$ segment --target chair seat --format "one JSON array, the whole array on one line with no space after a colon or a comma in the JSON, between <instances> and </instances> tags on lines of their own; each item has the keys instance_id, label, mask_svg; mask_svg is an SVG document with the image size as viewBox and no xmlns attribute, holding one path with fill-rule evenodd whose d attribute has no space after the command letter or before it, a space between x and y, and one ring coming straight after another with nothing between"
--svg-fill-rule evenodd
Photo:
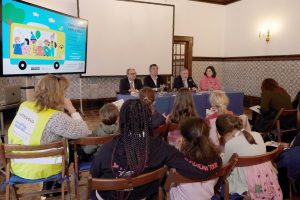
<instances>
[{"instance_id":1,"label":"chair seat","mask_svg":"<svg viewBox=\"0 0 300 200\"><path fill-rule=\"evenodd\" d=\"M84 163L80 163L79 166L79 171L85 171L90 169L91 167L92 162L82 162Z\"/></svg>"},{"instance_id":2,"label":"chair seat","mask_svg":"<svg viewBox=\"0 0 300 200\"><path fill-rule=\"evenodd\" d=\"M9 180L9 184L12 185L22 183L38 183L47 181L55 179L61 179L61 173L57 173L59 174L56 174L46 178L36 179L26 179L13 174L11 174L11 176Z\"/></svg>"}]
</instances>

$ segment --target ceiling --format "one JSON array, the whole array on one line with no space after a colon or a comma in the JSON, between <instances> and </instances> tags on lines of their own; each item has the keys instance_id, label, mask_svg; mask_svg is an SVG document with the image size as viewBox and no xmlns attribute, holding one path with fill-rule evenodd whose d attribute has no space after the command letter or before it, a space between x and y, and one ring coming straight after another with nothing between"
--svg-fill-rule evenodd
<instances>
[{"instance_id":1,"label":"ceiling","mask_svg":"<svg viewBox=\"0 0 300 200\"><path fill-rule=\"evenodd\" d=\"M241 0L192 0L190 1L204 2L216 4L226 5L236 2Z\"/></svg>"}]
</instances>

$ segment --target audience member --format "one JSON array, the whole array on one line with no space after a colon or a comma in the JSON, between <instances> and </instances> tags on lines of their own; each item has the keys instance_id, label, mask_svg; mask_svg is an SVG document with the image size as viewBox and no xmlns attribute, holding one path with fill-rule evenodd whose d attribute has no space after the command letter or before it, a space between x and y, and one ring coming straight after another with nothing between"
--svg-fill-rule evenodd
<instances>
[{"instance_id":1,"label":"audience member","mask_svg":"<svg viewBox=\"0 0 300 200\"><path fill-rule=\"evenodd\" d=\"M213 112L205 118L208 119L210 124L210 127L209 136L213 143L218 146L219 144L219 136L216 129L216 125L215 123L218 116L224 114L229 114L233 115L233 112L227 110L227 107L229 103L229 100L227 96L224 92L220 91L214 91L210 94L209 99L211 105L211 109L209 109Z\"/></svg>"},{"instance_id":2,"label":"audience member","mask_svg":"<svg viewBox=\"0 0 300 200\"><path fill-rule=\"evenodd\" d=\"M92 136L103 136L107 135L116 134L118 133L118 123L119 111L117 106L112 103L108 103L104 105L99 111L100 122L96 130L92 131L91 137ZM87 154L94 154L97 150L97 148L101 145L85 145L87 146L83 146L83 151Z\"/></svg>"},{"instance_id":3,"label":"audience member","mask_svg":"<svg viewBox=\"0 0 300 200\"><path fill-rule=\"evenodd\" d=\"M177 89L177 90L183 87L184 88L188 88L194 90L192 91L196 91L197 90L197 86L193 80L191 76L190 78L189 75L188 69L184 68L180 71L180 76L176 77L174 80L174 85L173 87Z\"/></svg>"},{"instance_id":4,"label":"audience member","mask_svg":"<svg viewBox=\"0 0 300 200\"><path fill-rule=\"evenodd\" d=\"M155 93L151 88L147 87L146 87L141 90L140 89L139 97L142 102L150 109L152 116L152 126L151 124L152 129L158 128L158 127L166 122L166 118L163 115L156 111L155 106Z\"/></svg>"},{"instance_id":5,"label":"audience member","mask_svg":"<svg viewBox=\"0 0 300 200\"><path fill-rule=\"evenodd\" d=\"M300 91L299 91L296 96L292 103L294 109L297 109L297 107L299 111L300 109Z\"/></svg>"},{"instance_id":6,"label":"audience member","mask_svg":"<svg viewBox=\"0 0 300 200\"><path fill-rule=\"evenodd\" d=\"M261 97L260 110L260 114L258 115L253 112L254 123L252 129L255 131L262 132L266 131L268 127L270 127L272 123L274 118L278 112L281 108L290 109L292 108L291 99L290 95L286 92L286 90L279 86L279 85L274 79L268 78L262 82L261 89L262 90ZM283 127L288 126L291 122L292 118L291 120L288 116L287 118L283 118L281 119L283 123L282 122Z\"/></svg>"},{"instance_id":7,"label":"audience member","mask_svg":"<svg viewBox=\"0 0 300 200\"><path fill-rule=\"evenodd\" d=\"M246 193L252 199L282 199L282 193L275 173L271 162L262 163L262 164L245 167L238 167L234 168L231 174L228 178L229 186L230 193L236 193L241 194ZM220 144L224 147L224 154L223 161L224 163L228 162L231 156L236 153L240 156L253 156L260 155L266 153L266 147L262 137L259 133L255 132L248 132L243 129L242 121L238 117L231 115L221 115L217 118L216 122L216 126L218 131L221 136L220 140Z\"/></svg>"},{"instance_id":8,"label":"audience member","mask_svg":"<svg viewBox=\"0 0 300 200\"><path fill-rule=\"evenodd\" d=\"M299 169L300 163L300 156L299 158L300 150L300 132L299 132L291 143L290 142L289 148L285 149L279 156L277 160L278 173L278 177L281 188L283 192L283 197L289 199L290 189L294 191L291 192L295 193L300 194L300 173ZM289 187L289 180L290 178L291 186L293 187Z\"/></svg>"},{"instance_id":9,"label":"audience member","mask_svg":"<svg viewBox=\"0 0 300 200\"><path fill-rule=\"evenodd\" d=\"M133 68L128 68L126 72L127 75L128 76L120 80L119 89L119 93L122 94L128 94L137 93L143 86L141 80L136 78L136 76L137 74L135 69Z\"/></svg>"},{"instance_id":10,"label":"audience member","mask_svg":"<svg viewBox=\"0 0 300 200\"><path fill-rule=\"evenodd\" d=\"M152 135L151 120L151 114L146 106L139 100L136 99L126 101L121 108L119 125L120 129L120 135L116 136L112 141L101 146L96 154L95 158L92 163L91 172L92 177L97 178L129 178L137 176L144 173L150 172L166 165L169 167L175 168L181 174L185 176L199 178L207 177L215 173L220 169L221 161L219 158L205 162L196 163L191 161L173 147L170 146L158 138L154 138ZM142 199L150 196L158 191L158 182L154 182L131 190L121 191L101 191L91 192L92 199ZM214 166L212 168L208 166Z\"/></svg>"},{"instance_id":11,"label":"audience member","mask_svg":"<svg viewBox=\"0 0 300 200\"><path fill-rule=\"evenodd\" d=\"M65 91L69 84L67 78L63 76L57 76L49 74L45 76L40 80L35 88L35 92L33 100L23 102L20 106L18 111L8 131L8 140L10 144L38 145L43 144L48 144L52 142L60 140L64 137L74 139L86 136L90 134L86 124L73 106L70 100L65 97ZM49 177L60 172L61 166L58 159L53 163L53 158L45 158L45 163L37 163L29 159L24 163L15 162L12 160L11 168L14 174L26 179L37 179ZM67 113L63 113L64 109ZM54 165L47 164L48 162Z\"/></svg>"},{"instance_id":12,"label":"audience member","mask_svg":"<svg viewBox=\"0 0 300 200\"><path fill-rule=\"evenodd\" d=\"M180 138L178 146L180 151L190 160L194 162L201 163L203 162L206 163L210 162L212 160L216 160L220 157L218 151L213 143L208 139L209 133L209 127L206 122L202 119L193 117L185 121L181 124L180 129L182 137ZM210 199L214 194L214 186L218 179L210 180L209 181L176 185L170 189L170 194L171 200L180 199L195 199L195 197L201 197L201 199Z\"/></svg>"},{"instance_id":13,"label":"audience member","mask_svg":"<svg viewBox=\"0 0 300 200\"><path fill-rule=\"evenodd\" d=\"M180 124L182 121L187 119L191 117L197 117L198 115L195 106L192 94L189 89L185 88L180 88L178 91L174 101L174 105L170 115L167 118L167 123L171 123ZM174 145L176 145L177 141L180 136L180 132L179 130L175 130L168 133L168 138L169 144Z\"/></svg>"},{"instance_id":14,"label":"audience member","mask_svg":"<svg viewBox=\"0 0 300 200\"><path fill-rule=\"evenodd\" d=\"M205 75L201 78L199 86L201 90L205 91L212 90L220 90L221 88L220 82L219 81L216 77L216 72L213 66L208 66L205 71L204 74Z\"/></svg>"},{"instance_id":15,"label":"audience member","mask_svg":"<svg viewBox=\"0 0 300 200\"><path fill-rule=\"evenodd\" d=\"M149 75L144 78L144 87L148 87L152 88L156 91L162 86L164 86L164 81L162 77L158 75L158 66L155 64L151 64L149 68L150 75Z\"/></svg>"},{"instance_id":16,"label":"audience member","mask_svg":"<svg viewBox=\"0 0 300 200\"><path fill-rule=\"evenodd\" d=\"M210 94L209 99L211 105L211 109L212 113L206 117L206 118L210 120L212 119L216 119L217 117L218 116L224 114L229 114L233 115L233 112L227 110L227 106L229 105L229 100L227 96L224 92L220 91L214 91Z\"/></svg>"}]
</instances>

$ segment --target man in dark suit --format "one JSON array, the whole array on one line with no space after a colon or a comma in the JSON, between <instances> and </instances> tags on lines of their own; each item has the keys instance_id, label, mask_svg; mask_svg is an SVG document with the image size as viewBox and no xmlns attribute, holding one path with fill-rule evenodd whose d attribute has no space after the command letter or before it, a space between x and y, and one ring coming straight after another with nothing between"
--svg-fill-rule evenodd
<instances>
[{"instance_id":1,"label":"man in dark suit","mask_svg":"<svg viewBox=\"0 0 300 200\"><path fill-rule=\"evenodd\" d=\"M150 75L146 76L144 79L144 87L148 87L152 88L157 91L157 88L161 88L159 87L165 84L163 79L162 77L158 75L158 66L155 64L151 64L149 68Z\"/></svg>"},{"instance_id":2,"label":"man in dark suit","mask_svg":"<svg viewBox=\"0 0 300 200\"><path fill-rule=\"evenodd\" d=\"M184 68L180 71L180 76L179 76L174 79L174 83L173 87L177 89L177 90L183 87L185 88L189 88L193 90L194 91L196 91L198 87L197 86L193 80L191 76L190 78L189 75L188 69Z\"/></svg>"},{"instance_id":3,"label":"man in dark suit","mask_svg":"<svg viewBox=\"0 0 300 200\"><path fill-rule=\"evenodd\" d=\"M141 80L136 78L137 73L136 72L134 68L128 68L126 74L127 72L127 77L124 78L120 80L119 89L120 94L130 94L135 92L137 93L143 86L142 82Z\"/></svg>"}]
</instances>

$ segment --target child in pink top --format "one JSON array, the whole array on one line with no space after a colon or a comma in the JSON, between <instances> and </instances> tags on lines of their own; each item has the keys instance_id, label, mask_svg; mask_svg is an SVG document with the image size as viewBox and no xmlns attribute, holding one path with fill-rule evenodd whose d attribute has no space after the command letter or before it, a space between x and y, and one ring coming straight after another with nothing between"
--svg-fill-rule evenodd
<instances>
[{"instance_id":1,"label":"child in pink top","mask_svg":"<svg viewBox=\"0 0 300 200\"><path fill-rule=\"evenodd\" d=\"M216 77L216 72L213 66L208 66L205 71L204 75L201 79L200 81L199 88L204 91L213 90L220 90L221 88L220 82L219 81Z\"/></svg>"}]
</instances>

